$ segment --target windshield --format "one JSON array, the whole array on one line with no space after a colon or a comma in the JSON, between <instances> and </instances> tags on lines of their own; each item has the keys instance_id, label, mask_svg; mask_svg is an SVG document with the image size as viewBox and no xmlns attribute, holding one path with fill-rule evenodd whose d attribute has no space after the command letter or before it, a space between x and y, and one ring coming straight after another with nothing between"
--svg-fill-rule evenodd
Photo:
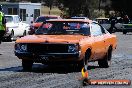
<instances>
[{"instance_id":1,"label":"windshield","mask_svg":"<svg viewBox=\"0 0 132 88\"><path fill-rule=\"evenodd\" d=\"M6 22L12 22L13 21L13 17L11 16L5 16Z\"/></svg>"},{"instance_id":2,"label":"windshield","mask_svg":"<svg viewBox=\"0 0 132 88\"><path fill-rule=\"evenodd\" d=\"M90 29L89 24L85 23L80 22L82 23L74 22L46 22L48 23L43 23L41 27L37 30L36 29L36 34L45 34L52 35L50 34L54 35L61 34L70 35L68 34L73 35L77 34L80 35L90 35Z\"/></svg>"},{"instance_id":3,"label":"windshield","mask_svg":"<svg viewBox=\"0 0 132 88\"><path fill-rule=\"evenodd\" d=\"M43 22L50 19L57 19L57 17L38 17L35 22Z\"/></svg>"}]
</instances>

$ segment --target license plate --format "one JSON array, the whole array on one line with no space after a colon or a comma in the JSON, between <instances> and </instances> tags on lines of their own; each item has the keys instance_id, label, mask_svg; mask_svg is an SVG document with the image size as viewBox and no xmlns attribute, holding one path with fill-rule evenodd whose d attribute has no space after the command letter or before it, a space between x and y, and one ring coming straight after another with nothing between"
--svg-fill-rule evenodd
<instances>
[{"instance_id":1,"label":"license plate","mask_svg":"<svg viewBox=\"0 0 132 88\"><path fill-rule=\"evenodd\" d=\"M48 60L49 59L48 56L40 56L42 60Z\"/></svg>"}]
</instances>

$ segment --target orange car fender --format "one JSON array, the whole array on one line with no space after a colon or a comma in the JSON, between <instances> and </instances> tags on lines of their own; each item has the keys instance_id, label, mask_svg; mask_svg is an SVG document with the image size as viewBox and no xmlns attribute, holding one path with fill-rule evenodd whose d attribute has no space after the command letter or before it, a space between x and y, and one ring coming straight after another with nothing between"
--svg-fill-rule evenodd
<instances>
[{"instance_id":1,"label":"orange car fender","mask_svg":"<svg viewBox=\"0 0 132 88\"><path fill-rule=\"evenodd\" d=\"M109 46L112 46L112 50L115 50L117 46L117 40L116 35L112 35L112 37L111 37L109 42ZM109 47L108 46L108 48L109 48Z\"/></svg>"},{"instance_id":2,"label":"orange car fender","mask_svg":"<svg viewBox=\"0 0 132 88\"><path fill-rule=\"evenodd\" d=\"M117 40L116 35L113 39L113 50L115 50L117 46Z\"/></svg>"},{"instance_id":3,"label":"orange car fender","mask_svg":"<svg viewBox=\"0 0 132 88\"><path fill-rule=\"evenodd\" d=\"M114 50L115 50L117 46L117 40L116 35L111 34L113 35L108 34L104 37L108 38L105 40L106 50L105 49L106 53L111 45L113 51Z\"/></svg>"},{"instance_id":4,"label":"orange car fender","mask_svg":"<svg viewBox=\"0 0 132 88\"><path fill-rule=\"evenodd\" d=\"M80 60L81 60L85 57L85 53L86 53L89 48L91 52L91 54L90 58L94 57L93 56L93 52L91 44L81 44L80 47L81 54L80 55Z\"/></svg>"}]
</instances>

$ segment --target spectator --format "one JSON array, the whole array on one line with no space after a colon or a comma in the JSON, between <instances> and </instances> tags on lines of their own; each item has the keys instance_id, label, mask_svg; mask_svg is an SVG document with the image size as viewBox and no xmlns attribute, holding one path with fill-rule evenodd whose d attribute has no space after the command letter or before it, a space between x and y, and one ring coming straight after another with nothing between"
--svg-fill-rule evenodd
<instances>
[{"instance_id":1,"label":"spectator","mask_svg":"<svg viewBox=\"0 0 132 88\"><path fill-rule=\"evenodd\" d=\"M128 24L130 20L128 16L129 15L125 15L123 19L124 24Z\"/></svg>"},{"instance_id":2,"label":"spectator","mask_svg":"<svg viewBox=\"0 0 132 88\"><path fill-rule=\"evenodd\" d=\"M111 33L115 31L112 29L116 29L117 30L116 26L115 28L116 21L117 23L117 19L115 15L116 14L112 14L112 15L109 20L111 24L111 26L108 31Z\"/></svg>"},{"instance_id":3,"label":"spectator","mask_svg":"<svg viewBox=\"0 0 132 88\"><path fill-rule=\"evenodd\" d=\"M60 17L63 18L63 13L60 13Z\"/></svg>"},{"instance_id":4,"label":"spectator","mask_svg":"<svg viewBox=\"0 0 132 88\"><path fill-rule=\"evenodd\" d=\"M2 39L6 31L6 24L5 26L6 23L4 17L4 13L2 11L2 5L0 5L0 45L2 40Z\"/></svg>"}]
</instances>

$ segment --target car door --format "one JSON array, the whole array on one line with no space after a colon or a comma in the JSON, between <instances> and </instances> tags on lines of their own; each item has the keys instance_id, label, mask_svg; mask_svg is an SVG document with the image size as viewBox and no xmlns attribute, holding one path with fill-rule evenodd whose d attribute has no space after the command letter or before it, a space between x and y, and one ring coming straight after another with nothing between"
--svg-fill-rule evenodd
<instances>
[{"instance_id":1,"label":"car door","mask_svg":"<svg viewBox=\"0 0 132 88\"><path fill-rule=\"evenodd\" d=\"M16 17L17 16L13 15L13 27L14 25L13 30L15 38L18 34L19 24L17 22Z\"/></svg>"},{"instance_id":2,"label":"car door","mask_svg":"<svg viewBox=\"0 0 132 88\"><path fill-rule=\"evenodd\" d=\"M101 28L101 26L95 23L94 22L91 26L90 30L92 38L93 37L94 37L93 40L94 38L94 43L92 45L92 49L94 52L94 59L98 59L103 57L105 53L105 49L104 45L105 47L105 42L103 34Z\"/></svg>"},{"instance_id":3,"label":"car door","mask_svg":"<svg viewBox=\"0 0 132 88\"><path fill-rule=\"evenodd\" d=\"M18 36L22 36L23 34L23 24L20 20L19 16L17 16L15 17L16 23L18 26L18 30L17 28L16 35Z\"/></svg>"},{"instance_id":4,"label":"car door","mask_svg":"<svg viewBox=\"0 0 132 88\"><path fill-rule=\"evenodd\" d=\"M104 28L101 26L101 28L104 38L104 43L105 53L107 53L109 47L110 41L109 40L111 37L110 33Z\"/></svg>"},{"instance_id":5,"label":"car door","mask_svg":"<svg viewBox=\"0 0 132 88\"><path fill-rule=\"evenodd\" d=\"M16 26L16 28L14 30L14 35L16 38L19 34L20 36L19 27L20 29L19 24L19 23L17 19L17 16L14 16L14 23Z\"/></svg>"}]
</instances>

